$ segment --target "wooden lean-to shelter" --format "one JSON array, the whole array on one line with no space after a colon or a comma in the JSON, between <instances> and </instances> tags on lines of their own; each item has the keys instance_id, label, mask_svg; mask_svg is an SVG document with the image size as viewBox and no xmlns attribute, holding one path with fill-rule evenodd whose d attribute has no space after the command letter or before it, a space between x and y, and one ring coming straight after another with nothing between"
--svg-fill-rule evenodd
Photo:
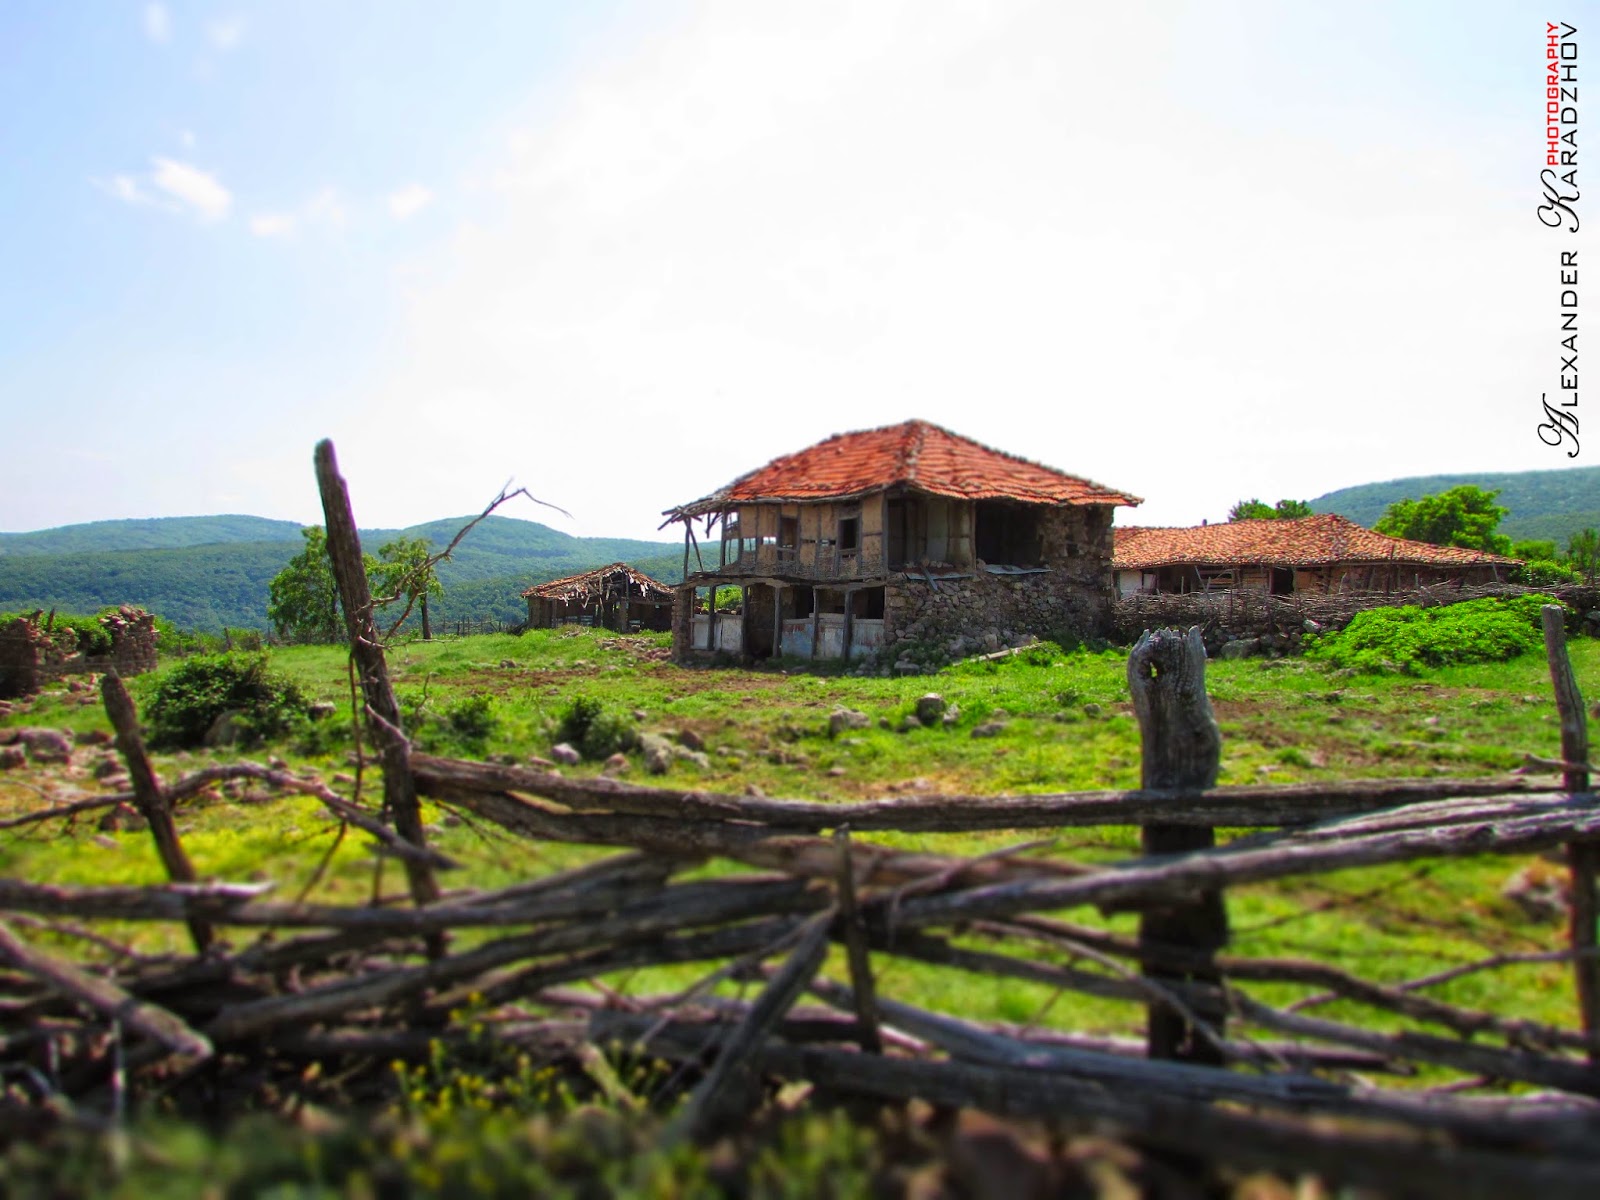
<instances>
[{"instance_id":1,"label":"wooden lean-to shelter","mask_svg":"<svg viewBox=\"0 0 1600 1200\"><path fill-rule=\"evenodd\" d=\"M674 600L673 589L619 561L595 570L536 585L521 593L527 602L529 628L545 628L574 623L593 625L623 632L641 630L667 631L671 626L671 610Z\"/></svg>"},{"instance_id":2,"label":"wooden lean-to shelter","mask_svg":"<svg viewBox=\"0 0 1600 1200\"><path fill-rule=\"evenodd\" d=\"M1441 583L1469 585L1504 582L1519 560L1480 551L1385 536L1332 513L1294 519L1258 519L1180 528L1127 527L1115 529L1114 565L1118 594L1203 592L1235 588L1265 591L1271 594L1404 591Z\"/></svg>"},{"instance_id":3,"label":"wooden lean-to shelter","mask_svg":"<svg viewBox=\"0 0 1600 1200\"><path fill-rule=\"evenodd\" d=\"M1111 597L1111 521L1114 506L1139 504L1135 496L990 448L927 422L914 420L883 428L840 434L751 471L709 495L668 511L665 522L685 525L685 574L674 611L674 656L681 659L720 652L745 657L859 658L904 642L936 641L954 652L1029 633L1087 632L1097 626ZM715 612L718 588L738 588L737 611Z\"/></svg>"}]
</instances>

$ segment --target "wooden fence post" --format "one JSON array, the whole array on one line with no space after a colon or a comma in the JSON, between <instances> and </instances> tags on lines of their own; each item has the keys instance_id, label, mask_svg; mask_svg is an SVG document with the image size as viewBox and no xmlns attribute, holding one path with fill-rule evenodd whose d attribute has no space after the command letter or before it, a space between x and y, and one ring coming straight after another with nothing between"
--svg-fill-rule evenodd
<instances>
[{"instance_id":1,"label":"wooden fence post","mask_svg":"<svg viewBox=\"0 0 1600 1200\"><path fill-rule=\"evenodd\" d=\"M102 676L101 690L104 706L116 733L116 744L127 765L137 808L146 821L169 879L178 883L194 883L197 877L193 866L182 847L171 813L171 807L150 764L142 738L135 706L118 674L109 671ZM191 917L187 923L196 949L203 954L215 939L210 923Z\"/></svg>"},{"instance_id":2,"label":"wooden fence post","mask_svg":"<svg viewBox=\"0 0 1600 1200\"><path fill-rule=\"evenodd\" d=\"M1576 840L1566 845L1570 886L1569 942L1574 954L1573 968L1583 1031L1592 1038L1600 1031L1600 959L1596 959L1597 922L1600 912L1596 894L1596 875L1600 870L1600 844ZM1587 720L1584 705L1566 649L1563 608L1559 605L1545 605L1541 611L1543 632L1560 724L1564 789L1570 792L1587 791L1591 779L1583 766L1588 760ZM1590 1064L1600 1064L1600 1054L1589 1052Z\"/></svg>"},{"instance_id":3,"label":"wooden fence post","mask_svg":"<svg viewBox=\"0 0 1600 1200\"><path fill-rule=\"evenodd\" d=\"M1216 785L1222 740L1205 689L1205 652L1198 625L1185 634L1173 629L1145 631L1130 654L1127 678L1142 737L1141 787L1148 789L1207 788ZM1190 981L1220 988L1221 976L1214 968L1179 971L1159 967L1155 950L1170 946L1211 956L1228 941L1228 923L1222 891L1205 889L1189 900L1146 909L1140 918L1139 941L1152 949L1151 961L1142 963L1142 973L1153 980ZM1221 1047L1197 1034L1186 1018L1170 1006L1152 1003L1148 1015L1148 1056L1153 1057L1221 1065ZM1142 848L1147 855L1180 854L1215 846L1213 828L1149 823L1142 828ZM1222 1033L1226 1011L1219 998L1212 1003L1190 1003L1195 1015Z\"/></svg>"},{"instance_id":4,"label":"wooden fence post","mask_svg":"<svg viewBox=\"0 0 1600 1200\"><path fill-rule=\"evenodd\" d=\"M409 766L410 746L404 735L373 613L373 605L345 480L339 475L333 443L323 439L315 448L315 468L325 515L327 546L340 594L352 656L356 664L366 706L366 726L370 740L380 751L384 782L384 807L400 835L419 848L426 844L415 782ZM439 888L430 865L408 858L404 864L413 900L421 906L439 898ZM443 952L443 940L437 935L429 936L430 951L436 955Z\"/></svg>"}]
</instances>

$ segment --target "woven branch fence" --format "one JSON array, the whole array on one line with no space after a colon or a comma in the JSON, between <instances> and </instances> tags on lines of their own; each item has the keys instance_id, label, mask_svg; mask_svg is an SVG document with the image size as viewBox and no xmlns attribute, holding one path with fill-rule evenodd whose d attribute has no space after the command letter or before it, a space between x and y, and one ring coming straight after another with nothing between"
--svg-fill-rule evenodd
<instances>
[{"instance_id":1,"label":"woven branch fence","mask_svg":"<svg viewBox=\"0 0 1600 1200\"><path fill-rule=\"evenodd\" d=\"M1116 1132L1158 1150L1426 1196L1600 1195L1600 981L1594 886L1600 813L1587 773L1587 729L1556 608L1544 627L1564 739L1560 779L1405 780L1267 787L1215 787L1219 741L1204 690L1204 655L1197 632L1153 631L1129 655L1129 682L1145 745L1141 789L1000 797L927 795L854 803L812 803L655 788L412 753L400 728L332 445L321 444L317 466L367 714L366 737L383 766L384 808L373 811L311 779L243 762L161 782L150 767L132 706L115 675L102 686L134 789L74 809L133 802L147 819L171 882L153 887L92 887L0 879L0 1067L33 1081L29 1096L10 1090L3 1113L16 1131L60 1121L64 1097L81 1114L207 1071L288 1079L425 1055L476 1036L458 1018L466 1005L499 1043L574 1069L617 1040L684 1067L695 1083L665 1131L668 1139L707 1140L747 1122L774 1081L806 1082L830 1095L972 1108ZM1574 908L1567 949L1581 1020L1572 1028L1446 1003L1416 986L1377 983L1331 961L1230 955L1225 944L1228 888L1382 864L1566 848ZM314 796L403 865L412 904L332 905L276 900L268 883L199 882L172 824L172 804L217 782L244 776ZM897 959L1127 1002L1148 1014L1143 1041L999 1026L908 1004L879 989L880 971ZM514 837L616 847L594 863L494 890L443 889L454 863L425 843L419 796ZM1055 829L1137 825L1146 853L1118 864L1070 862L1011 851L964 858L873 845L870 833ZM28 927L100 921L183 923L195 953L86 968L29 944ZM706 963L702 983L675 996L629 997L572 985L640 967ZM1249 989L1264 982L1307 985L1384 1015L1385 1031L1262 1002ZM1420 1066L1452 1072L1457 1083L1428 1090L1371 1083L1372 1077ZM1140 912L1137 938L1073 922L1073 909ZM744 980L754 998L736 1001L714 985ZM732 865L713 879L695 870L713 858ZM1216 846L1216 827L1253 831Z\"/></svg>"}]
</instances>

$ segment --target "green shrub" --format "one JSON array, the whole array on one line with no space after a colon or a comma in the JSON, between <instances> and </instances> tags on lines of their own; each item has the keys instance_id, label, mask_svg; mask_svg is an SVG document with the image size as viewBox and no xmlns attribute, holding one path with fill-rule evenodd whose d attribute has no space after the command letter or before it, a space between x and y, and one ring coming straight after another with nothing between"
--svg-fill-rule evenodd
<instances>
[{"instance_id":1,"label":"green shrub","mask_svg":"<svg viewBox=\"0 0 1600 1200\"><path fill-rule=\"evenodd\" d=\"M1578 584L1583 582L1581 573L1567 565L1552 559L1537 559L1528 561L1514 571L1513 577L1516 582L1532 586L1557 586L1565 584Z\"/></svg>"},{"instance_id":2,"label":"green shrub","mask_svg":"<svg viewBox=\"0 0 1600 1200\"><path fill-rule=\"evenodd\" d=\"M599 760L628 749L637 741L637 735L631 719L618 711L608 708L598 699L586 695L574 698L561 715L554 740L572 744L586 759Z\"/></svg>"},{"instance_id":3,"label":"green shrub","mask_svg":"<svg viewBox=\"0 0 1600 1200\"><path fill-rule=\"evenodd\" d=\"M1429 608L1409 606L1372 609L1357 615L1344 630L1307 640L1307 657L1337 667L1375 673L1396 672L1413 673L1423 667L1506 660L1541 649L1540 608L1555 601L1549 595L1533 594L1513 597L1497 597Z\"/></svg>"},{"instance_id":4,"label":"green shrub","mask_svg":"<svg viewBox=\"0 0 1600 1200\"><path fill-rule=\"evenodd\" d=\"M179 663L157 682L144 713L153 747L168 749L202 746L208 733L224 714L230 714L239 742L249 745L284 734L306 710L306 698L295 683L269 671L265 654L196 655Z\"/></svg>"},{"instance_id":5,"label":"green shrub","mask_svg":"<svg viewBox=\"0 0 1600 1200\"><path fill-rule=\"evenodd\" d=\"M444 721L453 736L470 748L480 749L499 728L500 719L492 696L486 693L477 693L453 703L445 710Z\"/></svg>"}]
</instances>

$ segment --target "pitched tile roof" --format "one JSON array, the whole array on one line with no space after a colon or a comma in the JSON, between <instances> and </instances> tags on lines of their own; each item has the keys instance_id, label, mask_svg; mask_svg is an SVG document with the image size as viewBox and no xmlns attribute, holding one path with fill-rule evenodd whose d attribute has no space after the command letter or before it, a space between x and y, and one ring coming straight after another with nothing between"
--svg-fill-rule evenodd
<instances>
[{"instance_id":1,"label":"pitched tile roof","mask_svg":"<svg viewBox=\"0 0 1600 1200\"><path fill-rule=\"evenodd\" d=\"M671 600L674 595L673 589L621 562L617 562L591 571L551 581L531 587L520 594L525 598L530 596L553 600L586 600L608 594L620 597L623 589L630 586L635 589L631 594L638 598Z\"/></svg>"},{"instance_id":2,"label":"pitched tile roof","mask_svg":"<svg viewBox=\"0 0 1600 1200\"><path fill-rule=\"evenodd\" d=\"M925 421L912 420L897 425L836 435L796 453L782 456L701 499L665 513L671 520L684 519L744 502L813 501L845 499L900 485L930 495L969 500L1012 499L1029 503L1138 505L1140 498L990 448Z\"/></svg>"},{"instance_id":3,"label":"pitched tile roof","mask_svg":"<svg viewBox=\"0 0 1600 1200\"><path fill-rule=\"evenodd\" d=\"M1296 519L1257 519L1182 528L1115 527L1113 566L1117 569L1145 569L1177 563L1232 565L1265 564L1308 567L1341 562L1391 562L1412 565L1447 566L1515 564L1518 560L1478 551L1389 537L1365 528L1335 514L1322 514Z\"/></svg>"}]
</instances>

